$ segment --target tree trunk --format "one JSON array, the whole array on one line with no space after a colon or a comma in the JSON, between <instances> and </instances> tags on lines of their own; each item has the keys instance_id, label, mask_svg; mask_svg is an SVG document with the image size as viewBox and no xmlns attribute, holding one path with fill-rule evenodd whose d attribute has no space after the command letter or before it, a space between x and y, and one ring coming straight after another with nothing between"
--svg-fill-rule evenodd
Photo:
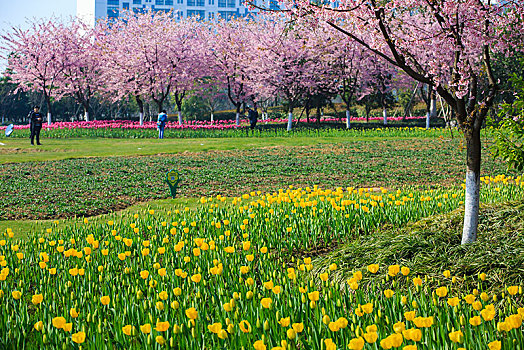
<instances>
[{"instance_id":1,"label":"tree trunk","mask_svg":"<svg viewBox=\"0 0 524 350\"><path fill-rule=\"evenodd\" d=\"M86 122L89 122L89 113L86 109L84 112L84 118Z\"/></svg>"},{"instance_id":2,"label":"tree trunk","mask_svg":"<svg viewBox=\"0 0 524 350\"><path fill-rule=\"evenodd\" d=\"M433 90L431 94L430 109L430 117L432 118L436 118L438 114L437 111L437 105L436 94Z\"/></svg>"},{"instance_id":3,"label":"tree trunk","mask_svg":"<svg viewBox=\"0 0 524 350\"><path fill-rule=\"evenodd\" d=\"M426 129L429 129L430 127L430 120L431 114L432 113L428 112L426 114Z\"/></svg>"},{"instance_id":4,"label":"tree trunk","mask_svg":"<svg viewBox=\"0 0 524 350\"><path fill-rule=\"evenodd\" d=\"M472 243L476 240L479 215L480 179L481 155L481 150L480 127L469 127L464 132L467 146L466 150L467 156L466 155L467 169L466 177L465 200L465 207L464 222L462 238L462 244Z\"/></svg>"},{"instance_id":5,"label":"tree trunk","mask_svg":"<svg viewBox=\"0 0 524 350\"><path fill-rule=\"evenodd\" d=\"M311 123L310 122L310 110L309 106L306 105L306 110L305 108L306 116L307 124Z\"/></svg>"},{"instance_id":6,"label":"tree trunk","mask_svg":"<svg viewBox=\"0 0 524 350\"><path fill-rule=\"evenodd\" d=\"M350 111L348 110L346 110L346 125L347 129L350 129L351 128L350 121Z\"/></svg>"},{"instance_id":7,"label":"tree trunk","mask_svg":"<svg viewBox=\"0 0 524 350\"><path fill-rule=\"evenodd\" d=\"M238 127L240 124L240 111L241 105L242 104L238 103L236 105L236 126Z\"/></svg>"},{"instance_id":8,"label":"tree trunk","mask_svg":"<svg viewBox=\"0 0 524 350\"><path fill-rule=\"evenodd\" d=\"M141 126L143 126L144 120L144 105L142 100L139 95L135 95L135 99L139 108L139 122Z\"/></svg>"},{"instance_id":9,"label":"tree trunk","mask_svg":"<svg viewBox=\"0 0 524 350\"><path fill-rule=\"evenodd\" d=\"M211 123L215 122L214 121L214 114L215 113L211 112L210 119Z\"/></svg>"},{"instance_id":10,"label":"tree trunk","mask_svg":"<svg viewBox=\"0 0 524 350\"><path fill-rule=\"evenodd\" d=\"M292 127L292 120L293 114L291 110L288 114L288 120L287 127L287 131L291 131Z\"/></svg>"},{"instance_id":11,"label":"tree trunk","mask_svg":"<svg viewBox=\"0 0 524 350\"><path fill-rule=\"evenodd\" d=\"M160 99L155 101L157 105L158 113L161 113L163 109L163 99Z\"/></svg>"},{"instance_id":12,"label":"tree trunk","mask_svg":"<svg viewBox=\"0 0 524 350\"><path fill-rule=\"evenodd\" d=\"M182 112L180 109L177 111L178 117L178 122L181 127L183 125Z\"/></svg>"},{"instance_id":13,"label":"tree trunk","mask_svg":"<svg viewBox=\"0 0 524 350\"><path fill-rule=\"evenodd\" d=\"M47 123L50 127L52 121L52 117L51 106L50 98L45 94L46 103L47 107Z\"/></svg>"},{"instance_id":14,"label":"tree trunk","mask_svg":"<svg viewBox=\"0 0 524 350\"><path fill-rule=\"evenodd\" d=\"M383 111L383 124L386 125L387 125L387 110L384 106Z\"/></svg>"}]
</instances>

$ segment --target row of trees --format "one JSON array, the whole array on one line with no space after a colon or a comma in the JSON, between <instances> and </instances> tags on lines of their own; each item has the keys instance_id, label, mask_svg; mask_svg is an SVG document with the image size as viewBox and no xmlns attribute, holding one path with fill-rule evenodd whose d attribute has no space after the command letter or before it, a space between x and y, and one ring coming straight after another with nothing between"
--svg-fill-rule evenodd
<instances>
[{"instance_id":1,"label":"row of trees","mask_svg":"<svg viewBox=\"0 0 524 350\"><path fill-rule=\"evenodd\" d=\"M15 29L3 37L5 49L9 52L7 76L23 90L40 91L47 106L49 124L51 120L52 102L67 96L74 98L84 111L85 120L89 120L92 101L96 96L117 101L131 97L136 103L143 123L145 101L154 103L160 112L169 101L175 103L182 124L182 103L190 94L212 102L225 94L236 110L236 118L238 123L242 106L248 104L267 105L278 96L285 102L289 117L288 130L292 127L293 109L299 105L305 106L307 113L339 94L346 106L348 128L350 121L349 107L354 101L373 97L385 109L392 89L412 85L412 80L405 75L398 74L397 69L326 25L312 26L290 25L280 16L262 16L252 19L236 19L228 21L203 22L193 18L175 20L170 13L127 14L121 21L101 22L93 29L77 21L66 23L54 20L35 22L29 30ZM384 122L388 118L384 111Z\"/></svg>"}]
</instances>

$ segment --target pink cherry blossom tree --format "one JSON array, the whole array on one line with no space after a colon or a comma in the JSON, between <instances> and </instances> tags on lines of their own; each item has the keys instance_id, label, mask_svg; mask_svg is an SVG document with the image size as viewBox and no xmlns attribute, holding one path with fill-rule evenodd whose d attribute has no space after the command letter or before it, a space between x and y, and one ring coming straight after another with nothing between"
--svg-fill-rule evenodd
<instances>
[{"instance_id":1,"label":"pink cherry blossom tree","mask_svg":"<svg viewBox=\"0 0 524 350\"><path fill-rule=\"evenodd\" d=\"M244 19L232 19L228 21L222 19L218 19L209 30L207 40L209 45L210 55L211 70L210 74L222 83L227 92L228 97L231 103L235 106L236 116L236 124L238 127L240 120L240 111L243 104L248 102L250 97L253 93L248 70L254 63L249 61L250 56L249 52L253 50L253 45L248 34L254 30L253 21L249 22Z\"/></svg>"},{"instance_id":2,"label":"pink cherry blossom tree","mask_svg":"<svg viewBox=\"0 0 524 350\"><path fill-rule=\"evenodd\" d=\"M174 20L173 13L155 12L136 13L125 13L121 21L108 23L105 32L100 35L103 39L107 60L105 69L109 79L111 90L119 98L130 94L134 96L140 109L141 116L143 116L143 99L147 98L154 102L160 113L166 100L172 93L178 109L179 123L182 124L181 105L186 93L193 88L202 71L203 62L200 57L202 53L202 42L199 38L201 24L195 18Z\"/></svg>"},{"instance_id":3,"label":"pink cherry blossom tree","mask_svg":"<svg viewBox=\"0 0 524 350\"><path fill-rule=\"evenodd\" d=\"M89 113L90 103L95 94L100 90L104 83L102 79L102 63L100 59L101 50L99 45L95 40L95 35L94 30L85 25L80 22L73 22L66 29L68 32L64 37L67 50L64 54L67 61L64 67L62 78L57 81L57 89L61 95L70 95L83 107L85 120L89 122Z\"/></svg>"},{"instance_id":4,"label":"pink cherry blossom tree","mask_svg":"<svg viewBox=\"0 0 524 350\"><path fill-rule=\"evenodd\" d=\"M256 49L251 51L250 64L248 68L249 75L255 82L257 91L266 96L273 95L280 95L286 100L288 116L287 130L292 130L293 110L304 96L315 91L319 86L325 72L320 66L323 62L319 59L318 52L310 48L310 33L303 31L287 30L285 22L277 17L270 19L260 18L256 23L258 29L253 31L252 42Z\"/></svg>"},{"instance_id":5,"label":"pink cherry blossom tree","mask_svg":"<svg viewBox=\"0 0 524 350\"><path fill-rule=\"evenodd\" d=\"M67 25L55 19L37 20L30 23L29 29L25 30L14 28L8 33L2 36L3 41L2 48L8 55L8 68L9 76L22 90L41 92L47 107L47 123L51 124L52 108L51 103L53 98L60 98L62 93L57 88L63 78L63 72L68 63L67 33L69 33Z\"/></svg>"},{"instance_id":6,"label":"pink cherry blossom tree","mask_svg":"<svg viewBox=\"0 0 524 350\"><path fill-rule=\"evenodd\" d=\"M369 0L341 0L337 8L306 0L292 1L285 0L286 14L296 20L302 20L313 24L324 21L388 63L400 69L416 81L431 86L454 111L458 124L464 135L466 143L466 172L465 209L462 244L475 241L478 227L481 159L481 128L489 109L493 103L498 91L497 79L492 67L492 53L504 51L508 46L517 47L514 35L523 29L524 0L499 1L483 0L393 0L389 1Z\"/></svg>"}]
</instances>

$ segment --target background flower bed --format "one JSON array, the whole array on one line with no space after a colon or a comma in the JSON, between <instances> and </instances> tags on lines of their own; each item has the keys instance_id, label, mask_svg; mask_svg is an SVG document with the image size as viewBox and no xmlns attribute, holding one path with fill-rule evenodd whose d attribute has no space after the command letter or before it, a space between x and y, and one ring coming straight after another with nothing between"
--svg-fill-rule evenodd
<instances>
[{"instance_id":1,"label":"background flower bed","mask_svg":"<svg viewBox=\"0 0 524 350\"><path fill-rule=\"evenodd\" d=\"M421 136L450 133L442 128L435 128L428 130L419 127L425 125L425 117L389 118L388 127L383 126L381 118L370 118L370 123L364 123L366 118L352 118L353 126L359 126L353 130L346 130L344 120L330 117L322 119L322 124L318 125L314 122L307 124L303 118L297 128L289 132L284 129L288 119L269 119L265 121L259 120L258 127L253 131L249 129L249 122L243 118L237 127L235 120L203 121L186 121L182 126L175 121L171 121L166 124L165 138L172 138L239 137L260 136L291 136L315 133L321 136L344 135L355 135L364 132L369 136L375 135L388 136L383 133L393 136ZM84 137L96 138L100 137L107 138L157 138L158 134L156 122L145 122L141 126L138 121L122 120L100 120L102 121L56 122L50 125L44 124L41 136L45 138L61 138ZM29 137L29 124L15 125L14 130L10 137L17 138ZM0 126L0 130L5 130L6 126Z\"/></svg>"}]
</instances>

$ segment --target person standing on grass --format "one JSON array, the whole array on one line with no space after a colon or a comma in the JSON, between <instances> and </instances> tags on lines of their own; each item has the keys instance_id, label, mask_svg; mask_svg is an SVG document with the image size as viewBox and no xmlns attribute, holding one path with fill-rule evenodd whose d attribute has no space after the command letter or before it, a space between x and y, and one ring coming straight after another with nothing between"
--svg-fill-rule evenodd
<instances>
[{"instance_id":1,"label":"person standing on grass","mask_svg":"<svg viewBox=\"0 0 524 350\"><path fill-rule=\"evenodd\" d=\"M256 126L258 119L258 113L255 104L254 110L249 107L249 106L247 107L248 113L248 118L250 122L250 128L253 130Z\"/></svg>"},{"instance_id":2,"label":"person standing on grass","mask_svg":"<svg viewBox=\"0 0 524 350\"><path fill-rule=\"evenodd\" d=\"M166 110L162 110L162 111L158 116L157 125L159 132L159 139L163 139L165 126L167 121L167 117Z\"/></svg>"},{"instance_id":3,"label":"person standing on grass","mask_svg":"<svg viewBox=\"0 0 524 350\"><path fill-rule=\"evenodd\" d=\"M40 132L42 128L43 116L39 111L39 106L34 106L33 111L29 112L30 130L30 135L31 145L34 145L34 140L35 136L36 138L37 145L41 145L40 140Z\"/></svg>"}]
</instances>

